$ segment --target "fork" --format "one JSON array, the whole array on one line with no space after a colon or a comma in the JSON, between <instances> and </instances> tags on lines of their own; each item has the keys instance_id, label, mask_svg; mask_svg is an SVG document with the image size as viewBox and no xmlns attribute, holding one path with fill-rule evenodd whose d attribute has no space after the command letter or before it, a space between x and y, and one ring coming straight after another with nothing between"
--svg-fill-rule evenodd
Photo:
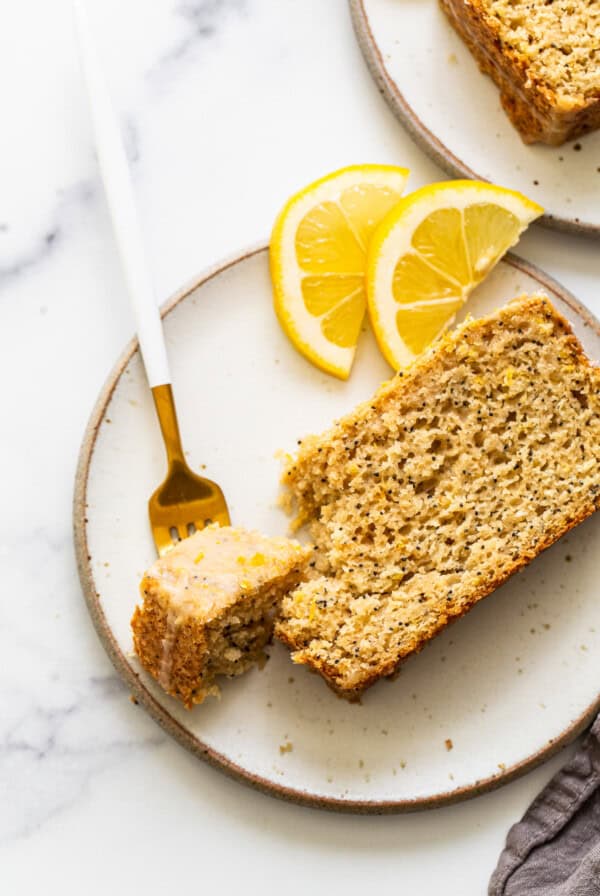
<instances>
[{"instance_id":1,"label":"fork","mask_svg":"<svg viewBox=\"0 0 600 896\"><path fill-rule=\"evenodd\" d=\"M126 154L94 44L86 11L81 0L73 0L84 77L90 102L92 122L100 170L134 313L139 344L166 450L168 466L167 476L149 499L148 508L151 530L158 553L162 556L179 541L212 522L227 526L230 521L226 500L221 489L215 482L197 475L189 468L183 451L172 388L161 318L146 263Z\"/></svg>"}]
</instances>

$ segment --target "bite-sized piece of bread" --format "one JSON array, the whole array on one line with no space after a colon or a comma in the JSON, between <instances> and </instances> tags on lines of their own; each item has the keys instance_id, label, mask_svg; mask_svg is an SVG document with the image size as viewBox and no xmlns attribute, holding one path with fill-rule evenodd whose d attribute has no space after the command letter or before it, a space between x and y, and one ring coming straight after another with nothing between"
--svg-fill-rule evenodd
<instances>
[{"instance_id":1,"label":"bite-sized piece of bread","mask_svg":"<svg viewBox=\"0 0 600 896\"><path fill-rule=\"evenodd\" d=\"M558 146L600 126L600 0L466 0L439 0L453 26L469 47L483 71L490 75L500 89L502 106L526 143L540 142Z\"/></svg>"},{"instance_id":2,"label":"bite-sized piece of bread","mask_svg":"<svg viewBox=\"0 0 600 896\"><path fill-rule=\"evenodd\" d=\"M392 675L403 661L574 526L600 506L600 368L591 367L569 325L545 297L523 297L486 318L465 323L437 344L410 368L382 386L373 397L320 436L307 437L285 471L284 480L298 512L298 523L309 523L320 574L284 599L275 633L293 652L293 659L314 668L341 694L352 699L382 676Z\"/></svg>"},{"instance_id":3,"label":"bite-sized piece of bread","mask_svg":"<svg viewBox=\"0 0 600 896\"><path fill-rule=\"evenodd\" d=\"M220 675L237 676L264 659L263 649L271 638L275 619L282 597L300 581L310 551L296 542L285 538L268 538L257 532L236 528L212 525L184 540L152 565L141 582L142 605L136 607L132 620L134 647L142 665L161 685L167 693L179 699L188 708L203 701L208 695L218 696L220 690L214 679Z\"/></svg>"}]
</instances>

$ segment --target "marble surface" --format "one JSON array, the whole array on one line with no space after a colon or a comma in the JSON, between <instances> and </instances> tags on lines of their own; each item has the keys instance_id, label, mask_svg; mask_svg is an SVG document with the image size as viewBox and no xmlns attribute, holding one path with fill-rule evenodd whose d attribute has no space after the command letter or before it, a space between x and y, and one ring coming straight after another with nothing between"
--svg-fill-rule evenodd
<instances>
[{"instance_id":1,"label":"marble surface","mask_svg":"<svg viewBox=\"0 0 600 896\"><path fill-rule=\"evenodd\" d=\"M68 1L47 4L25 0L5 12L0 40L0 78L3 84L3 163L0 173L0 366L3 382L1 562L4 582L0 610L0 886L12 896L37 893L163 893L169 885L262 893L265 889L303 892L359 894L370 886L463 896L482 894L507 830L566 754L517 782L468 804L413 816L378 818L343 817L290 806L244 788L185 753L131 702L98 642L81 597L71 542L72 481L81 435L98 390L133 328L95 163L86 102L80 79ZM415 186L441 176L397 125L370 80L353 37L345 0L153 0L88 0L99 46L126 135L158 297L163 298L212 262L266 236L282 199L303 183L335 167L362 160L407 164ZM599 244L536 228L521 241L520 253L550 272L599 315Z\"/></svg>"}]
</instances>

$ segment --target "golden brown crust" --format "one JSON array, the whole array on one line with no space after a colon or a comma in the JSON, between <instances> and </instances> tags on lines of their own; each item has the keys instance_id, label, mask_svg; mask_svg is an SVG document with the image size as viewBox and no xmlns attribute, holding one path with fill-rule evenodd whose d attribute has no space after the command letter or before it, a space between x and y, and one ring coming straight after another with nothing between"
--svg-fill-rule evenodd
<instances>
[{"instance_id":1,"label":"golden brown crust","mask_svg":"<svg viewBox=\"0 0 600 896\"><path fill-rule=\"evenodd\" d=\"M142 607L137 606L131 621L135 651L143 667L163 686L167 693L179 700L189 709L193 707L201 691L206 671L206 641L204 624L192 618L188 618L173 635L172 643L165 648L169 641L169 612L167 607L157 599L156 595L146 591Z\"/></svg>"},{"instance_id":2,"label":"golden brown crust","mask_svg":"<svg viewBox=\"0 0 600 896\"><path fill-rule=\"evenodd\" d=\"M499 30L497 20L487 14L481 0L440 0L441 6L454 28L468 46L483 72L489 75L500 89L502 105L511 121L526 143L540 142L556 146L600 127L600 95L585 98L559 97L549 84L532 74L529 60L521 53L503 42Z\"/></svg>"}]
</instances>

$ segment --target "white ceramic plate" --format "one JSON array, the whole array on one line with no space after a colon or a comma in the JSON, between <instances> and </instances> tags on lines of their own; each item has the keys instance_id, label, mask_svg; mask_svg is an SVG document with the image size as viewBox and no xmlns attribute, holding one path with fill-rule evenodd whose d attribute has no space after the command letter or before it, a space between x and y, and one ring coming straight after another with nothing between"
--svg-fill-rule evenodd
<instances>
[{"instance_id":1,"label":"white ceramic plate","mask_svg":"<svg viewBox=\"0 0 600 896\"><path fill-rule=\"evenodd\" d=\"M538 145L526 146L502 110L498 90L489 77L482 74L468 49L452 28L436 0L350 0L355 29L368 66L381 91L395 113L430 157L453 176L484 179L521 191L544 206L547 213L541 222L555 227L600 236L600 131L557 148Z\"/></svg>"},{"instance_id":2,"label":"white ceramic plate","mask_svg":"<svg viewBox=\"0 0 600 896\"><path fill-rule=\"evenodd\" d=\"M174 736L193 751L231 773L273 793L315 805L359 811L407 810L458 800L495 786L531 767L581 731L600 704L600 604L598 600L597 559L600 548L600 514L583 524L409 662L395 682L383 681L366 693L361 706L338 700L320 678L291 663L287 650L275 643L265 669L224 684L222 701L210 701L189 713L165 694L139 667L131 652L130 620L137 598L138 580L155 555L147 520L147 498L165 473L163 450L138 351L132 344L115 367L93 413L82 448L75 497L75 535L82 582L94 621L110 656L140 702ZM279 470L276 449L293 449L298 436L321 429L365 397L390 373L368 332L364 334L353 376L346 385L319 372L296 353L284 337L273 314L266 250L261 248L203 278L168 304L165 326L184 441L192 467L204 470L224 487L234 522L275 534L287 531L287 520L277 506ZM515 257L500 264L473 298L469 309L477 316L519 293L543 287L573 324L591 357L600 360L600 336L597 322L555 284Z\"/></svg>"}]
</instances>

